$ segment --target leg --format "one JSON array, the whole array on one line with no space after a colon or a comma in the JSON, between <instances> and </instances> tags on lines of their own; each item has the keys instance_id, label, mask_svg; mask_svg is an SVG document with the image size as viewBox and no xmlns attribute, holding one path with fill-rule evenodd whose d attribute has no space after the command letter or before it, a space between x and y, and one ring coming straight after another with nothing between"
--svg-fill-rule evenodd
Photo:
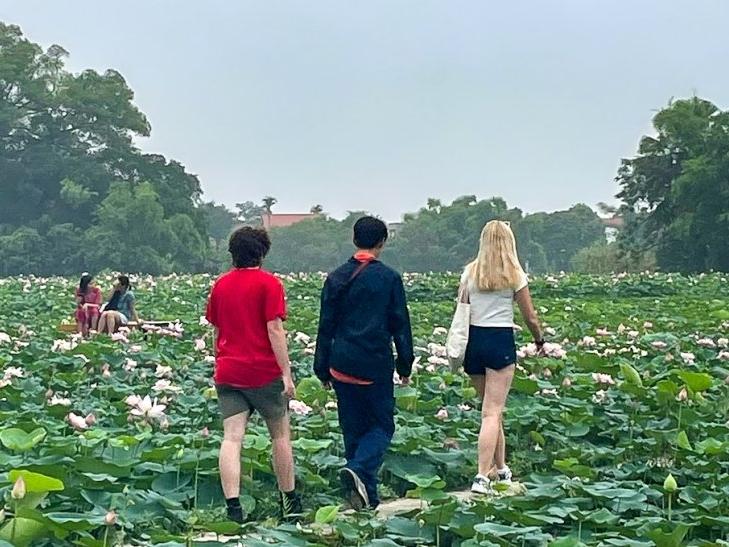
<instances>
[{"instance_id":1,"label":"leg","mask_svg":"<svg viewBox=\"0 0 729 547\"><path fill-rule=\"evenodd\" d=\"M367 430L367 421L362 417L363 409L366 413L366 405L360 400L358 388L362 386L355 386L334 381L333 385L336 393L339 421L343 436L345 448L345 457L348 463L354 458L358 446L361 438Z\"/></svg>"},{"instance_id":2,"label":"leg","mask_svg":"<svg viewBox=\"0 0 729 547\"><path fill-rule=\"evenodd\" d=\"M274 420L265 420L272 440L272 450L273 468L277 478L279 489L282 492L292 492L295 488L295 477L294 462L291 441L289 417L288 413L281 418Z\"/></svg>"},{"instance_id":3,"label":"leg","mask_svg":"<svg viewBox=\"0 0 729 547\"><path fill-rule=\"evenodd\" d=\"M105 333L105 332L107 328L107 322L108 312L102 312L99 319L98 324L98 332L101 333Z\"/></svg>"},{"instance_id":4,"label":"leg","mask_svg":"<svg viewBox=\"0 0 729 547\"><path fill-rule=\"evenodd\" d=\"M499 430L499 434L496 446L494 464L497 470L502 469L506 466L506 460L505 437L503 427L503 421L500 421ZM470 378L477 392L480 401L484 401L485 383L485 375L470 375Z\"/></svg>"},{"instance_id":5,"label":"leg","mask_svg":"<svg viewBox=\"0 0 729 547\"><path fill-rule=\"evenodd\" d=\"M488 370L485 376L481 426L478 443L479 453L478 470L479 474L487 476L493 464L500 432L500 428L502 413L514 374L514 364L499 370Z\"/></svg>"},{"instance_id":6,"label":"leg","mask_svg":"<svg viewBox=\"0 0 729 547\"><path fill-rule=\"evenodd\" d=\"M240 494L240 472L241 464L240 460L241 448L249 415L249 412L242 412L225 419L224 422L224 437L221 446L219 456L219 463L222 487L226 499L238 498Z\"/></svg>"},{"instance_id":7,"label":"leg","mask_svg":"<svg viewBox=\"0 0 729 547\"><path fill-rule=\"evenodd\" d=\"M365 485L369 499L371 508L379 506L378 483L378 474L386 453L389 448L395 430L394 417L395 404L393 387L391 383L357 387L365 394L365 404L360 407L360 412L364 412L363 419L367 421L367 430L360 438L355 454L348 466L359 475Z\"/></svg>"}]
</instances>

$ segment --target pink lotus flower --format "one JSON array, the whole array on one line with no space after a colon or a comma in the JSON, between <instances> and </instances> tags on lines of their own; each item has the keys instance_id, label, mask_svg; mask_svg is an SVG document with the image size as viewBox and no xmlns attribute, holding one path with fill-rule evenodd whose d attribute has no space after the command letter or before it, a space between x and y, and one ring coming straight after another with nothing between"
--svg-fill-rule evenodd
<instances>
[{"instance_id":1,"label":"pink lotus flower","mask_svg":"<svg viewBox=\"0 0 729 547\"><path fill-rule=\"evenodd\" d=\"M54 394L48 402L48 406L70 406L71 402L69 398L65 397L61 397Z\"/></svg>"},{"instance_id":2,"label":"pink lotus flower","mask_svg":"<svg viewBox=\"0 0 729 547\"><path fill-rule=\"evenodd\" d=\"M128 343L129 341L125 333L120 331L119 331L112 334L111 339L112 341L117 342Z\"/></svg>"},{"instance_id":3,"label":"pink lotus flower","mask_svg":"<svg viewBox=\"0 0 729 547\"><path fill-rule=\"evenodd\" d=\"M643 326L645 329L649 329L653 328L653 323L648 321L645 321L643 325Z\"/></svg>"},{"instance_id":4,"label":"pink lotus flower","mask_svg":"<svg viewBox=\"0 0 729 547\"><path fill-rule=\"evenodd\" d=\"M207 439L210 435L210 432L207 426L200 431L200 436L205 439L206 437Z\"/></svg>"},{"instance_id":5,"label":"pink lotus flower","mask_svg":"<svg viewBox=\"0 0 729 547\"><path fill-rule=\"evenodd\" d=\"M436 418L440 420L447 420L449 417L447 410L448 409L442 408L435 414Z\"/></svg>"},{"instance_id":6,"label":"pink lotus flower","mask_svg":"<svg viewBox=\"0 0 729 547\"><path fill-rule=\"evenodd\" d=\"M108 526L114 526L117 522L117 514L113 511L108 511L105 517L105 524Z\"/></svg>"},{"instance_id":7,"label":"pink lotus flower","mask_svg":"<svg viewBox=\"0 0 729 547\"><path fill-rule=\"evenodd\" d=\"M142 399L140 396L136 395L130 395L125 399L125 403L129 406L135 407L138 406Z\"/></svg>"},{"instance_id":8,"label":"pink lotus flower","mask_svg":"<svg viewBox=\"0 0 729 547\"><path fill-rule=\"evenodd\" d=\"M548 379L552 377L552 371L549 369L547 368L543 370L542 375L545 379Z\"/></svg>"},{"instance_id":9,"label":"pink lotus flower","mask_svg":"<svg viewBox=\"0 0 729 547\"><path fill-rule=\"evenodd\" d=\"M92 426L96 424L97 420L94 414L92 413L91 413L86 416L84 420L85 422L88 426Z\"/></svg>"},{"instance_id":10,"label":"pink lotus flower","mask_svg":"<svg viewBox=\"0 0 729 547\"><path fill-rule=\"evenodd\" d=\"M666 348L667 347L667 343L663 341L659 340L656 340L651 343L651 346L655 348L655 349L659 349L661 350Z\"/></svg>"},{"instance_id":11,"label":"pink lotus flower","mask_svg":"<svg viewBox=\"0 0 729 547\"><path fill-rule=\"evenodd\" d=\"M551 327L546 327L544 330L545 333L550 336L556 336L557 333L555 329Z\"/></svg>"},{"instance_id":12,"label":"pink lotus flower","mask_svg":"<svg viewBox=\"0 0 729 547\"><path fill-rule=\"evenodd\" d=\"M565 377L562 382L562 387L567 388L571 387L572 385L572 381L569 377Z\"/></svg>"},{"instance_id":13,"label":"pink lotus flower","mask_svg":"<svg viewBox=\"0 0 729 547\"><path fill-rule=\"evenodd\" d=\"M610 333L607 329L601 328L597 329L596 330L596 335L599 336L609 336L610 334Z\"/></svg>"},{"instance_id":14,"label":"pink lotus flower","mask_svg":"<svg viewBox=\"0 0 729 547\"><path fill-rule=\"evenodd\" d=\"M640 333L638 331L634 330L630 330L629 332L628 330L628 335L630 338L634 338L638 337Z\"/></svg>"},{"instance_id":15,"label":"pink lotus flower","mask_svg":"<svg viewBox=\"0 0 729 547\"><path fill-rule=\"evenodd\" d=\"M83 417L79 416L74 413L69 413L66 418L68 422L75 430L80 431L86 430L89 426Z\"/></svg>"},{"instance_id":16,"label":"pink lotus flower","mask_svg":"<svg viewBox=\"0 0 729 547\"><path fill-rule=\"evenodd\" d=\"M686 364L694 364L695 359L695 355L693 353L689 352L681 352L680 355Z\"/></svg>"},{"instance_id":17,"label":"pink lotus flower","mask_svg":"<svg viewBox=\"0 0 729 547\"><path fill-rule=\"evenodd\" d=\"M312 408L305 403L298 400L293 399L289 401L289 410L298 415L307 415L312 412Z\"/></svg>"},{"instance_id":18,"label":"pink lotus flower","mask_svg":"<svg viewBox=\"0 0 729 547\"><path fill-rule=\"evenodd\" d=\"M540 392L542 396L553 396L559 398L559 396L556 389L552 388L543 388Z\"/></svg>"},{"instance_id":19,"label":"pink lotus flower","mask_svg":"<svg viewBox=\"0 0 729 547\"><path fill-rule=\"evenodd\" d=\"M617 331L619 334L623 334L626 330L627 329L624 324L622 324L622 323L618 326Z\"/></svg>"},{"instance_id":20,"label":"pink lotus flower","mask_svg":"<svg viewBox=\"0 0 729 547\"><path fill-rule=\"evenodd\" d=\"M446 346L434 343L429 343L427 348L431 356L443 358L447 358L447 351Z\"/></svg>"},{"instance_id":21,"label":"pink lotus flower","mask_svg":"<svg viewBox=\"0 0 729 547\"><path fill-rule=\"evenodd\" d=\"M125 371L130 372L134 370L137 366L138 362L132 359L128 358L127 359L124 368Z\"/></svg>"},{"instance_id":22,"label":"pink lotus flower","mask_svg":"<svg viewBox=\"0 0 729 547\"><path fill-rule=\"evenodd\" d=\"M716 347L716 343L710 338L703 338L698 340L697 339L697 344L702 347L710 348L714 348Z\"/></svg>"},{"instance_id":23,"label":"pink lotus flower","mask_svg":"<svg viewBox=\"0 0 729 547\"><path fill-rule=\"evenodd\" d=\"M132 353L140 353L142 350L143 349L141 345L137 344L133 345L132 344L129 348L129 352Z\"/></svg>"},{"instance_id":24,"label":"pink lotus flower","mask_svg":"<svg viewBox=\"0 0 729 547\"><path fill-rule=\"evenodd\" d=\"M598 384L607 385L615 385L615 381L610 374L600 373L592 373L592 377L594 382Z\"/></svg>"},{"instance_id":25,"label":"pink lotus flower","mask_svg":"<svg viewBox=\"0 0 729 547\"><path fill-rule=\"evenodd\" d=\"M728 348L729 346L729 339L722 337L717 340L717 346L720 348Z\"/></svg>"},{"instance_id":26,"label":"pink lotus flower","mask_svg":"<svg viewBox=\"0 0 729 547\"><path fill-rule=\"evenodd\" d=\"M433 331L433 336L443 336L447 335L448 331L449 330L443 327L435 327Z\"/></svg>"},{"instance_id":27,"label":"pink lotus flower","mask_svg":"<svg viewBox=\"0 0 729 547\"><path fill-rule=\"evenodd\" d=\"M472 408L470 405L466 404L459 404L458 407L459 410L463 412L466 412L472 410Z\"/></svg>"},{"instance_id":28,"label":"pink lotus flower","mask_svg":"<svg viewBox=\"0 0 729 547\"><path fill-rule=\"evenodd\" d=\"M727 351L720 351L718 355L718 359L724 361L729 361L729 352Z\"/></svg>"},{"instance_id":29,"label":"pink lotus flower","mask_svg":"<svg viewBox=\"0 0 729 547\"><path fill-rule=\"evenodd\" d=\"M173 373L172 371L172 367L159 364L156 368L155 373L156 378L171 378Z\"/></svg>"},{"instance_id":30,"label":"pink lotus flower","mask_svg":"<svg viewBox=\"0 0 729 547\"><path fill-rule=\"evenodd\" d=\"M682 388L678 394L677 396L677 400L682 402L687 400L688 398L688 393L686 389L687 388Z\"/></svg>"},{"instance_id":31,"label":"pink lotus flower","mask_svg":"<svg viewBox=\"0 0 729 547\"><path fill-rule=\"evenodd\" d=\"M199 325L202 326L206 326L211 325L205 316L200 316L199 321Z\"/></svg>"},{"instance_id":32,"label":"pink lotus flower","mask_svg":"<svg viewBox=\"0 0 729 547\"><path fill-rule=\"evenodd\" d=\"M297 332L294 338L294 341L298 343L307 344L311 341L311 337L305 333L301 332Z\"/></svg>"},{"instance_id":33,"label":"pink lotus flower","mask_svg":"<svg viewBox=\"0 0 729 547\"><path fill-rule=\"evenodd\" d=\"M200 351L201 351L205 350L206 346L204 339L200 338L199 338L195 340L195 350Z\"/></svg>"},{"instance_id":34,"label":"pink lotus flower","mask_svg":"<svg viewBox=\"0 0 729 547\"><path fill-rule=\"evenodd\" d=\"M159 393L178 393L182 391L182 388L175 386L167 379L159 379L152 388L153 391Z\"/></svg>"},{"instance_id":35,"label":"pink lotus flower","mask_svg":"<svg viewBox=\"0 0 729 547\"><path fill-rule=\"evenodd\" d=\"M0 332L0 345L1 345L5 343L11 343L12 341L11 337L6 333L4 332Z\"/></svg>"},{"instance_id":36,"label":"pink lotus flower","mask_svg":"<svg viewBox=\"0 0 729 547\"><path fill-rule=\"evenodd\" d=\"M335 410L339 407L338 406L336 401L328 401L325 405L325 409L331 410Z\"/></svg>"},{"instance_id":37,"label":"pink lotus flower","mask_svg":"<svg viewBox=\"0 0 729 547\"><path fill-rule=\"evenodd\" d=\"M582 340L578 343L578 345L582 345L586 347L592 347L596 345L596 341L594 337L588 336L584 336Z\"/></svg>"},{"instance_id":38,"label":"pink lotus flower","mask_svg":"<svg viewBox=\"0 0 729 547\"><path fill-rule=\"evenodd\" d=\"M433 365L433 370L429 370L429 372L433 372L435 371L434 367L437 366L448 366L449 363L447 359L433 355L431 355L427 360L430 365Z\"/></svg>"}]
</instances>

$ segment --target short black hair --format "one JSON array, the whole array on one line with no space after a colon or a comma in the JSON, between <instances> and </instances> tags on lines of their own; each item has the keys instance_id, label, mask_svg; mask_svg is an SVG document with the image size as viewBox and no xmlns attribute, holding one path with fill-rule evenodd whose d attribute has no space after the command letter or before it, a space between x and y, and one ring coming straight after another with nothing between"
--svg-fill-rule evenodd
<instances>
[{"instance_id":1,"label":"short black hair","mask_svg":"<svg viewBox=\"0 0 729 547\"><path fill-rule=\"evenodd\" d=\"M125 275L119 275L117 279L119 281L120 285L129 289L131 288L131 285L129 277Z\"/></svg>"},{"instance_id":2,"label":"short black hair","mask_svg":"<svg viewBox=\"0 0 729 547\"><path fill-rule=\"evenodd\" d=\"M231 236L229 242L229 252L231 253L234 266L240 268L260 266L263 260L270 250L271 244L269 236L265 229L246 226L238 229Z\"/></svg>"},{"instance_id":3,"label":"short black hair","mask_svg":"<svg viewBox=\"0 0 729 547\"><path fill-rule=\"evenodd\" d=\"M354 244L361 249L372 249L384 243L388 237L388 229L386 224L380 219L370 216L366 216L358 219L353 228L354 234Z\"/></svg>"}]
</instances>

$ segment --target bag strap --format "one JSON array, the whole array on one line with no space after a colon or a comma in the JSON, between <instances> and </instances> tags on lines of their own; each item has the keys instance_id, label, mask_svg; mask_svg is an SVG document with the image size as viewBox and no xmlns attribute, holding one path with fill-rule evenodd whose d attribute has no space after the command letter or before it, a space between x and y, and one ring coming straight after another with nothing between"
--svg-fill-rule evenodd
<instances>
[{"instance_id":1,"label":"bag strap","mask_svg":"<svg viewBox=\"0 0 729 547\"><path fill-rule=\"evenodd\" d=\"M470 304L470 293L468 285L468 281L464 282L466 283L461 283L459 288L458 301L460 303Z\"/></svg>"},{"instance_id":2,"label":"bag strap","mask_svg":"<svg viewBox=\"0 0 729 547\"><path fill-rule=\"evenodd\" d=\"M339 323L338 317L341 313L341 309L343 305L343 302L353 282L369 265L372 261L367 261L359 264L345 284L340 289L336 297L336 306L335 315L337 318L337 323Z\"/></svg>"}]
</instances>

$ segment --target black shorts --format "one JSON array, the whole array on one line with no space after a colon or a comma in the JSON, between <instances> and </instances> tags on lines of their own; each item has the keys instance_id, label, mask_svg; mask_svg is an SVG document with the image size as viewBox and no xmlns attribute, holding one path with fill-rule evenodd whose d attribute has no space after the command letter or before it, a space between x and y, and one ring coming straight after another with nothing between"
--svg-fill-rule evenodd
<instances>
[{"instance_id":1,"label":"black shorts","mask_svg":"<svg viewBox=\"0 0 729 547\"><path fill-rule=\"evenodd\" d=\"M464 361L464 369L467 374L474 375L484 375L487 369L500 370L516 363L516 346L512 327L481 327L471 326L469 330L469 338Z\"/></svg>"}]
</instances>

